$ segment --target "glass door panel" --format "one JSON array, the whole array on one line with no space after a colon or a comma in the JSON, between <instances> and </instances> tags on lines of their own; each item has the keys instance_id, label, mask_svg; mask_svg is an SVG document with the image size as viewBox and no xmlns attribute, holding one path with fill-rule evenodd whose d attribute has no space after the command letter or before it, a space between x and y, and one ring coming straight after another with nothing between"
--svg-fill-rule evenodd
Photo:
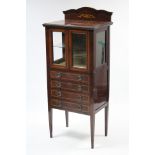
<instances>
[{"instance_id":1,"label":"glass door panel","mask_svg":"<svg viewBox=\"0 0 155 155\"><path fill-rule=\"evenodd\" d=\"M53 61L52 59L53 64L62 66L66 66L66 60L65 45L65 32L52 32L53 40L52 46L53 50Z\"/></svg>"},{"instance_id":2,"label":"glass door panel","mask_svg":"<svg viewBox=\"0 0 155 155\"><path fill-rule=\"evenodd\" d=\"M105 64L106 57L105 59L106 54L105 51L106 53L105 48L105 44L106 46L105 41L105 31L99 31L101 32L97 32L96 35L96 67L97 67L103 64L104 62Z\"/></svg>"},{"instance_id":3,"label":"glass door panel","mask_svg":"<svg viewBox=\"0 0 155 155\"><path fill-rule=\"evenodd\" d=\"M87 67L87 54L86 39L86 34L84 33L75 33L73 32L71 37L72 39L72 52L71 50L72 54L72 66L76 68L81 68L82 70L82 68L86 69Z\"/></svg>"}]
</instances>

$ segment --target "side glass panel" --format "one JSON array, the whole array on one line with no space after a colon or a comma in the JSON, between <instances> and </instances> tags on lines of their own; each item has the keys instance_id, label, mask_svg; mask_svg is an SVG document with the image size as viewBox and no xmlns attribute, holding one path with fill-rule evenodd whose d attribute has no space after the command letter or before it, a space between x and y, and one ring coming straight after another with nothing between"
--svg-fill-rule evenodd
<instances>
[{"instance_id":1,"label":"side glass panel","mask_svg":"<svg viewBox=\"0 0 155 155\"><path fill-rule=\"evenodd\" d=\"M53 32L52 37L53 35L53 45L52 43L53 47L53 64L64 66L66 65L65 54L65 33L63 32Z\"/></svg>"},{"instance_id":2,"label":"side glass panel","mask_svg":"<svg viewBox=\"0 0 155 155\"><path fill-rule=\"evenodd\" d=\"M97 32L96 35L96 67L100 66L101 64L105 63L105 31L101 31L103 32Z\"/></svg>"},{"instance_id":3,"label":"side glass panel","mask_svg":"<svg viewBox=\"0 0 155 155\"><path fill-rule=\"evenodd\" d=\"M72 66L78 68L85 68L83 69L87 68L87 53L86 49L87 51L86 44L86 34L82 33L72 33Z\"/></svg>"}]
</instances>

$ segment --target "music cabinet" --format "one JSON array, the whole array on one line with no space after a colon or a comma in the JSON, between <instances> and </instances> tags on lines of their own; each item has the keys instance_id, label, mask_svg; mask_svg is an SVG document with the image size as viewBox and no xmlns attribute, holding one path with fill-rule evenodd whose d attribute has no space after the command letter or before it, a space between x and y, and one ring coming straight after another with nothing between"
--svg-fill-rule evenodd
<instances>
[{"instance_id":1,"label":"music cabinet","mask_svg":"<svg viewBox=\"0 0 155 155\"><path fill-rule=\"evenodd\" d=\"M110 63L110 25L112 25L111 18L112 13L104 10L98 10L91 8L87 7L83 7L76 10L74 9L68 10L63 12L65 16L65 20L42 24L45 28L46 40L47 75L48 109L50 136L52 138L52 118L52 110L55 109L65 110L66 124L68 128L68 122L69 112L73 112L90 116L91 145L91 148L94 148L94 136L95 118L95 114L99 111L104 108L105 110L105 136L107 136L108 128L108 118L109 96Z\"/></svg>"}]
</instances>

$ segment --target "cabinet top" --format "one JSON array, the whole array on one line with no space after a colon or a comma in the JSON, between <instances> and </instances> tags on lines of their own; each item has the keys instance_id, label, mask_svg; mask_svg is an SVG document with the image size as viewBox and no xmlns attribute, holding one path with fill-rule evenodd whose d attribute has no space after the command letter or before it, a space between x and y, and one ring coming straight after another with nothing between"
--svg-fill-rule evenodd
<instances>
[{"instance_id":1,"label":"cabinet top","mask_svg":"<svg viewBox=\"0 0 155 155\"><path fill-rule=\"evenodd\" d=\"M112 12L110 12L103 10L97 10L93 8L85 7L81 7L83 8L76 9L72 9L64 11L63 12L65 16L65 20L57 21L48 23L44 23L43 26L48 27L61 27L70 28L74 28L91 29L89 30L97 29L101 27L103 27L108 26L112 24L111 19Z\"/></svg>"}]
</instances>

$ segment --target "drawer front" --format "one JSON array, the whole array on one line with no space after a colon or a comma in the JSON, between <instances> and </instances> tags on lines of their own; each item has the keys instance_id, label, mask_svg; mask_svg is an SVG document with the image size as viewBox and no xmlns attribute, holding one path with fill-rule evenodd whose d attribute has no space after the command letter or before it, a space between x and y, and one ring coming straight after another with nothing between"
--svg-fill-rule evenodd
<instances>
[{"instance_id":1,"label":"drawer front","mask_svg":"<svg viewBox=\"0 0 155 155\"><path fill-rule=\"evenodd\" d=\"M51 88L53 89L58 88L62 90L66 90L73 91L80 93L89 93L89 86L88 85L73 83L69 82L65 82L53 80L51 80Z\"/></svg>"},{"instance_id":2,"label":"drawer front","mask_svg":"<svg viewBox=\"0 0 155 155\"><path fill-rule=\"evenodd\" d=\"M84 83L88 84L89 82L89 75L81 74L76 74L64 72L52 71L50 71L50 78L59 80L72 81L77 82Z\"/></svg>"},{"instance_id":3,"label":"drawer front","mask_svg":"<svg viewBox=\"0 0 155 155\"><path fill-rule=\"evenodd\" d=\"M89 111L89 107L85 105L72 103L72 102L63 101L58 99L51 99L50 107L51 106L55 108L66 110L68 110L76 112L81 112L88 113Z\"/></svg>"},{"instance_id":4,"label":"drawer front","mask_svg":"<svg viewBox=\"0 0 155 155\"><path fill-rule=\"evenodd\" d=\"M89 102L89 96L84 94L70 92L64 91L53 89L51 91L51 96L61 99L65 99L71 101L79 103L82 102L88 104Z\"/></svg>"}]
</instances>

